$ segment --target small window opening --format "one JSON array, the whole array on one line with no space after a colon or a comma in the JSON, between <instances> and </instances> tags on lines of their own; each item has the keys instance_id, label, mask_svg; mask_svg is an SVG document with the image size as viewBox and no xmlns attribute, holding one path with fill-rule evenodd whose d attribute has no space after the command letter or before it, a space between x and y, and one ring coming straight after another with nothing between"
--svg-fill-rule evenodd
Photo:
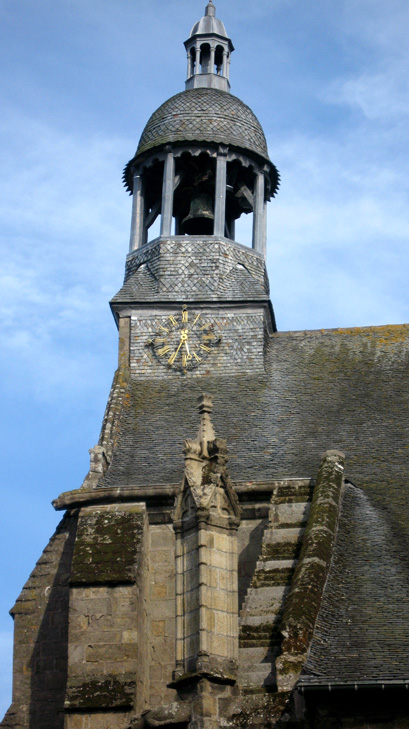
<instances>
[{"instance_id":1,"label":"small window opening","mask_svg":"<svg viewBox=\"0 0 409 729\"><path fill-rule=\"evenodd\" d=\"M216 47L215 52L215 70L214 72L218 75L222 75L223 73L223 49L220 45Z\"/></svg>"},{"instance_id":2,"label":"small window opening","mask_svg":"<svg viewBox=\"0 0 409 729\"><path fill-rule=\"evenodd\" d=\"M210 65L210 45L207 43L202 44L200 57L201 71L203 74L211 72Z\"/></svg>"}]
</instances>

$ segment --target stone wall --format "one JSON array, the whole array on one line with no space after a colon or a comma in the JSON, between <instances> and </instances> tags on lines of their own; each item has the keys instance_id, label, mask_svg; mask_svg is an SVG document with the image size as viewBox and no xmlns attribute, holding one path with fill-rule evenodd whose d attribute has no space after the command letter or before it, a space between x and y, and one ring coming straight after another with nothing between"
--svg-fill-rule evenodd
<instances>
[{"instance_id":1,"label":"stone wall","mask_svg":"<svg viewBox=\"0 0 409 729\"><path fill-rule=\"evenodd\" d=\"M150 601L149 622L150 660L150 695L149 702L151 707L174 700L175 692L167 687L172 678L172 673L175 666L175 541L172 527L168 524L150 525L149 578Z\"/></svg>"},{"instance_id":2,"label":"stone wall","mask_svg":"<svg viewBox=\"0 0 409 729\"><path fill-rule=\"evenodd\" d=\"M64 517L36 565L11 612L14 619L13 698L13 704L0 726L4 729L64 729L64 700L67 675L69 579L77 518L69 516Z\"/></svg>"},{"instance_id":3,"label":"stone wall","mask_svg":"<svg viewBox=\"0 0 409 729\"><path fill-rule=\"evenodd\" d=\"M67 712L66 729L78 729L107 726L126 727L131 711L141 711L146 707L148 688L147 595L147 556L146 552L147 524L145 509L142 504L87 507L81 509L72 565L69 613L69 636L68 675L65 707ZM115 716L106 718L113 711Z\"/></svg>"}]
</instances>

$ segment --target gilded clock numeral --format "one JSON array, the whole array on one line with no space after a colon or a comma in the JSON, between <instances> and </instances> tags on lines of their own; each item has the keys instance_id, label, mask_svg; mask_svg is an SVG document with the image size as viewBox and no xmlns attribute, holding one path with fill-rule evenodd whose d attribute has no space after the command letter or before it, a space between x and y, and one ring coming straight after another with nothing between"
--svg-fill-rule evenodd
<instances>
[{"instance_id":1,"label":"gilded clock numeral","mask_svg":"<svg viewBox=\"0 0 409 729\"><path fill-rule=\"evenodd\" d=\"M203 360L195 353L197 352L193 352L193 356L194 356L197 362L201 362Z\"/></svg>"},{"instance_id":2,"label":"gilded clock numeral","mask_svg":"<svg viewBox=\"0 0 409 729\"><path fill-rule=\"evenodd\" d=\"M182 312L182 321L183 323L187 323L188 321L188 312L185 308Z\"/></svg>"},{"instance_id":3,"label":"gilded clock numeral","mask_svg":"<svg viewBox=\"0 0 409 729\"><path fill-rule=\"evenodd\" d=\"M158 350L158 354L161 356L163 356L169 352L171 348L169 348L171 347L167 345Z\"/></svg>"},{"instance_id":4,"label":"gilded clock numeral","mask_svg":"<svg viewBox=\"0 0 409 729\"><path fill-rule=\"evenodd\" d=\"M173 364L175 360L177 355L177 351L175 351L168 360L168 362L171 366Z\"/></svg>"},{"instance_id":5,"label":"gilded clock numeral","mask_svg":"<svg viewBox=\"0 0 409 729\"><path fill-rule=\"evenodd\" d=\"M183 353L182 356L182 365L185 369L187 366L187 358L185 353Z\"/></svg>"},{"instance_id":6,"label":"gilded clock numeral","mask_svg":"<svg viewBox=\"0 0 409 729\"><path fill-rule=\"evenodd\" d=\"M164 326L160 325L159 327L161 330L166 332L169 333L169 329L165 328Z\"/></svg>"},{"instance_id":7,"label":"gilded clock numeral","mask_svg":"<svg viewBox=\"0 0 409 729\"><path fill-rule=\"evenodd\" d=\"M199 313L196 317L192 325L192 329L194 327L196 323L199 319L201 315L201 313Z\"/></svg>"},{"instance_id":8,"label":"gilded clock numeral","mask_svg":"<svg viewBox=\"0 0 409 729\"><path fill-rule=\"evenodd\" d=\"M211 348L204 344L200 344L200 348L205 351L207 352L211 352Z\"/></svg>"},{"instance_id":9,"label":"gilded clock numeral","mask_svg":"<svg viewBox=\"0 0 409 729\"><path fill-rule=\"evenodd\" d=\"M171 314L168 318L173 326L177 326L177 321Z\"/></svg>"},{"instance_id":10,"label":"gilded clock numeral","mask_svg":"<svg viewBox=\"0 0 409 729\"><path fill-rule=\"evenodd\" d=\"M154 339L155 344L159 343L163 343L167 341L168 340L164 337L155 337L155 341Z\"/></svg>"}]
</instances>

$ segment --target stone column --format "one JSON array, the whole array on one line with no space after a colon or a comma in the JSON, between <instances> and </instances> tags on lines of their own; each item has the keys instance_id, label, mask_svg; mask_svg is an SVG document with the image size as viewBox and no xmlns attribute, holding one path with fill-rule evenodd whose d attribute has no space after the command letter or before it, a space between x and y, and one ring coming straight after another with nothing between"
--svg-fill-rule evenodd
<instances>
[{"instance_id":1,"label":"stone column","mask_svg":"<svg viewBox=\"0 0 409 729\"><path fill-rule=\"evenodd\" d=\"M211 46L210 55L210 66L209 71L210 73L214 73L215 59L215 49L214 45Z\"/></svg>"},{"instance_id":2,"label":"stone column","mask_svg":"<svg viewBox=\"0 0 409 729\"><path fill-rule=\"evenodd\" d=\"M197 44L195 51L196 52L195 69L195 74L199 74L200 72L200 53L201 53L199 44L198 46Z\"/></svg>"},{"instance_id":3,"label":"stone column","mask_svg":"<svg viewBox=\"0 0 409 729\"><path fill-rule=\"evenodd\" d=\"M144 244L145 230L145 211L144 190L143 179L140 172L135 172L133 179L133 194L132 215L131 224L130 243L129 250L130 252L140 247Z\"/></svg>"},{"instance_id":4,"label":"stone column","mask_svg":"<svg viewBox=\"0 0 409 729\"><path fill-rule=\"evenodd\" d=\"M265 211L264 200L264 176L263 172L259 172L256 177L254 195L254 205L253 228L253 249L260 253L264 253L263 247L264 233L264 215Z\"/></svg>"},{"instance_id":5,"label":"stone column","mask_svg":"<svg viewBox=\"0 0 409 729\"><path fill-rule=\"evenodd\" d=\"M215 201L214 224L214 236L225 236L225 221L226 199L227 160L227 154L228 148L220 146L218 150L217 158L216 179Z\"/></svg>"},{"instance_id":6,"label":"stone column","mask_svg":"<svg viewBox=\"0 0 409 729\"><path fill-rule=\"evenodd\" d=\"M187 53L187 78L188 80L191 76L192 75L191 70L191 59L190 48Z\"/></svg>"},{"instance_id":7,"label":"stone column","mask_svg":"<svg viewBox=\"0 0 409 729\"><path fill-rule=\"evenodd\" d=\"M166 146L165 151L166 153L164 169L162 193L162 203L161 222L160 233L161 237L167 237L171 235L173 208L174 181L175 163L172 149Z\"/></svg>"},{"instance_id":8,"label":"stone column","mask_svg":"<svg viewBox=\"0 0 409 729\"><path fill-rule=\"evenodd\" d=\"M223 57L222 74L224 77L228 77L228 69L227 71L228 63L228 54L227 50L224 49L223 52Z\"/></svg>"}]
</instances>

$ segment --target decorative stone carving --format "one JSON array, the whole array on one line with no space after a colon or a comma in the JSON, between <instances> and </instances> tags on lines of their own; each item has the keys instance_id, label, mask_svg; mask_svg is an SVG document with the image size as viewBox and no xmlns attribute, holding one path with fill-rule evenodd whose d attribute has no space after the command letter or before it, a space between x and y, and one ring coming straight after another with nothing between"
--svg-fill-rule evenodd
<instances>
[{"instance_id":1,"label":"decorative stone carving","mask_svg":"<svg viewBox=\"0 0 409 729\"><path fill-rule=\"evenodd\" d=\"M98 482L106 473L109 463L106 452L103 446L97 445L90 449L89 448L90 460L90 469L82 485L82 488L92 488L97 486Z\"/></svg>"},{"instance_id":2,"label":"decorative stone carving","mask_svg":"<svg viewBox=\"0 0 409 729\"><path fill-rule=\"evenodd\" d=\"M228 455L226 441L216 438L211 420L212 403L210 396L202 395L199 399L200 425L196 439L185 441L185 470L182 488L176 500L173 524L176 536L176 667L173 684L175 688L181 683L205 676L223 682L233 684L236 679L238 651L237 537L237 530L240 520L240 511L237 498L227 472Z\"/></svg>"},{"instance_id":3,"label":"decorative stone carving","mask_svg":"<svg viewBox=\"0 0 409 729\"><path fill-rule=\"evenodd\" d=\"M232 524L240 521L240 511L238 500L227 472L228 453L226 441L215 437L214 431L210 415L212 411L212 401L209 395L203 394L198 400L201 417L197 438L193 440L185 440L184 448L185 462L184 478L181 491L176 500L174 515L174 525L176 529L186 526L185 520L186 512L191 497L196 508L202 510L202 518L207 511L208 518L212 514L229 518Z\"/></svg>"}]
</instances>

